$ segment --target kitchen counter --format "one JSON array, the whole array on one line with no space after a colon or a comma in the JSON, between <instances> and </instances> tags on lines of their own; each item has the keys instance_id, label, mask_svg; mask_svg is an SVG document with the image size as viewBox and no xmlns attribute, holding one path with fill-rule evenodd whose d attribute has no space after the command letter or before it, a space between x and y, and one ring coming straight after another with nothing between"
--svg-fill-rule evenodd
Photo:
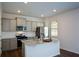
<instances>
[{"instance_id":1,"label":"kitchen counter","mask_svg":"<svg viewBox=\"0 0 79 59\"><path fill-rule=\"evenodd\" d=\"M1 35L1 39L9 39L16 38L16 32L2 32Z\"/></svg>"},{"instance_id":2,"label":"kitchen counter","mask_svg":"<svg viewBox=\"0 0 79 59\"><path fill-rule=\"evenodd\" d=\"M15 37L21 34L22 33L18 32L2 32L1 35L1 39L6 39L13 38L17 38ZM23 32L26 34L23 34L27 37L35 37L35 33L34 35L35 32Z\"/></svg>"},{"instance_id":3,"label":"kitchen counter","mask_svg":"<svg viewBox=\"0 0 79 59\"><path fill-rule=\"evenodd\" d=\"M31 45L29 46L34 45L40 44L44 43L40 40L38 40L34 39L36 40L30 39L26 40L21 40L23 44L27 45Z\"/></svg>"},{"instance_id":4,"label":"kitchen counter","mask_svg":"<svg viewBox=\"0 0 79 59\"><path fill-rule=\"evenodd\" d=\"M54 39L50 42L43 42L42 40L34 39L29 39L27 40L21 40L22 42L22 55L26 57L46 57L55 56L60 54L60 44L58 39Z\"/></svg>"},{"instance_id":5,"label":"kitchen counter","mask_svg":"<svg viewBox=\"0 0 79 59\"><path fill-rule=\"evenodd\" d=\"M2 39L1 41L2 43L1 47L2 45L2 51L6 51L10 50L8 51L12 50L17 49L17 41L16 36L16 32L2 32L1 40Z\"/></svg>"},{"instance_id":6,"label":"kitchen counter","mask_svg":"<svg viewBox=\"0 0 79 59\"><path fill-rule=\"evenodd\" d=\"M52 43L52 42L55 43L59 41L60 40L54 39L53 38L51 42L44 42L42 40L38 39L28 39L26 40L21 40L23 44L32 46L32 45L45 44Z\"/></svg>"}]
</instances>

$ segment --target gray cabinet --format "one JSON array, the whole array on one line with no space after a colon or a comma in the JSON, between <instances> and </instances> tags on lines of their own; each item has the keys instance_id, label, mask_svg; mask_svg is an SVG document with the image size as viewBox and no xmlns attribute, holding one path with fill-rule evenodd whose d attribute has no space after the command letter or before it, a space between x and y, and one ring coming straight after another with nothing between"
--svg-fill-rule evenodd
<instances>
[{"instance_id":1,"label":"gray cabinet","mask_svg":"<svg viewBox=\"0 0 79 59\"><path fill-rule=\"evenodd\" d=\"M36 31L37 23L38 22L32 22L32 31Z\"/></svg>"},{"instance_id":2,"label":"gray cabinet","mask_svg":"<svg viewBox=\"0 0 79 59\"><path fill-rule=\"evenodd\" d=\"M10 40L10 49L16 49L17 47L17 39L13 39L15 38L11 39Z\"/></svg>"},{"instance_id":3,"label":"gray cabinet","mask_svg":"<svg viewBox=\"0 0 79 59\"><path fill-rule=\"evenodd\" d=\"M3 51L8 50L12 50L17 48L17 42L16 38L11 38L13 39L2 39L2 50L5 50Z\"/></svg>"},{"instance_id":4,"label":"gray cabinet","mask_svg":"<svg viewBox=\"0 0 79 59\"><path fill-rule=\"evenodd\" d=\"M30 18L24 19L26 18L19 18L15 19L17 20L17 26L22 26L26 27L26 30L23 31L34 31L35 32L36 31L36 27L44 27L44 22L40 21L35 21L34 19Z\"/></svg>"},{"instance_id":5,"label":"gray cabinet","mask_svg":"<svg viewBox=\"0 0 79 59\"><path fill-rule=\"evenodd\" d=\"M22 18L17 18L17 26L25 26L26 24L26 20Z\"/></svg>"},{"instance_id":6,"label":"gray cabinet","mask_svg":"<svg viewBox=\"0 0 79 59\"><path fill-rule=\"evenodd\" d=\"M2 21L2 31L5 32L15 32L16 30L16 20L7 19L3 18Z\"/></svg>"},{"instance_id":7,"label":"gray cabinet","mask_svg":"<svg viewBox=\"0 0 79 59\"><path fill-rule=\"evenodd\" d=\"M10 30L11 32L15 32L16 30L16 20L10 20Z\"/></svg>"},{"instance_id":8,"label":"gray cabinet","mask_svg":"<svg viewBox=\"0 0 79 59\"><path fill-rule=\"evenodd\" d=\"M4 20L3 18L2 23L2 31L5 32L9 32L10 30L10 23L9 25L10 21L11 20Z\"/></svg>"},{"instance_id":9,"label":"gray cabinet","mask_svg":"<svg viewBox=\"0 0 79 59\"><path fill-rule=\"evenodd\" d=\"M43 27L43 25L44 27L43 22L37 22L37 27Z\"/></svg>"},{"instance_id":10,"label":"gray cabinet","mask_svg":"<svg viewBox=\"0 0 79 59\"><path fill-rule=\"evenodd\" d=\"M32 22L30 21L26 21L26 25L27 29L26 31L32 31Z\"/></svg>"},{"instance_id":11,"label":"gray cabinet","mask_svg":"<svg viewBox=\"0 0 79 59\"><path fill-rule=\"evenodd\" d=\"M10 39L3 39L2 42L2 50L8 50L10 46L10 42L9 44Z\"/></svg>"}]
</instances>

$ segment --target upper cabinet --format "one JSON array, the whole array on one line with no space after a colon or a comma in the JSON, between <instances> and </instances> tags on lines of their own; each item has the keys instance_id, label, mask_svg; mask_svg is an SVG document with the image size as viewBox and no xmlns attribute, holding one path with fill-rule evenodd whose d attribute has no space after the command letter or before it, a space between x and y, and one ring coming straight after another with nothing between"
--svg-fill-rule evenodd
<instances>
[{"instance_id":1,"label":"upper cabinet","mask_svg":"<svg viewBox=\"0 0 79 59\"><path fill-rule=\"evenodd\" d=\"M11 32L15 32L16 30L16 20L10 20L10 30Z\"/></svg>"},{"instance_id":2,"label":"upper cabinet","mask_svg":"<svg viewBox=\"0 0 79 59\"><path fill-rule=\"evenodd\" d=\"M35 19L33 18L34 19L30 18L17 18L17 26L20 26L27 29L21 31L36 31L36 27L43 27L44 25L45 24L41 21L36 21L35 22L36 18ZM37 19L37 20L38 20L39 19Z\"/></svg>"},{"instance_id":3,"label":"upper cabinet","mask_svg":"<svg viewBox=\"0 0 79 59\"><path fill-rule=\"evenodd\" d=\"M36 22L32 22L32 31L36 31L37 23Z\"/></svg>"},{"instance_id":4,"label":"upper cabinet","mask_svg":"<svg viewBox=\"0 0 79 59\"><path fill-rule=\"evenodd\" d=\"M16 20L11 19L13 20L4 18L2 20L2 32L15 32L16 30Z\"/></svg>"},{"instance_id":5,"label":"upper cabinet","mask_svg":"<svg viewBox=\"0 0 79 59\"><path fill-rule=\"evenodd\" d=\"M7 19L6 21L6 19L2 19L2 32L9 32L10 30L10 23L9 25L10 22L11 21Z\"/></svg>"},{"instance_id":6,"label":"upper cabinet","mask_svg":"<svg viewBox=\"0 0 79 59\"><path fill-rule=\"evenodd\" d=\"M32 24L32 31L36 31L36 27L43 27L44 25L44 23L42 22L33 21Z\"/></svg>"},{"instance_id":7,"label":"upper cabinet","mask_svg":"<svg viewBox=\"0 0 79 59\"><path fill-rule=\"evenodd\" d=\"M43 27L44 26L43 22L37 22L37 27Z\"/></svg>"},{"instance_id":8,"label":"upper cabinet","mask_svg":"<svg viewBox=\"0 0 79 59\"><path fill-rule=\"evenodd\" d=\"M22 18L18 18L16 19L17 21L17 26L24 26L26 24L26 20Z\"/></svg>"},{"instance_id":9,"label":"upper cabinet","mask_svg":"<svg viewBox=\"0 0 79 59\"><path fill-rule=\"evenodd\" d=\"M32 22L30 21L26 21L25 27L26 25L26 31L31 31L32 29Z\"/></svg>"}]
</instances>

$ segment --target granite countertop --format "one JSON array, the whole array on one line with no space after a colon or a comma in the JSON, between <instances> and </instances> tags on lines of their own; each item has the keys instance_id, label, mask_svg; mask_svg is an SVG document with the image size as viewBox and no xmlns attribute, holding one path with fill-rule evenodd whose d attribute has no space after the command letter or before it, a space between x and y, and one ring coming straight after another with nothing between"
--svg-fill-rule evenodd
<instances>
[{"instance_id":1,"label":"granite countertop","mask_svg":"<svg viewBox=\"0 0 79 59\"><path fill-rule=\"evenodd\" d=\"M16 32L2 32L1 35L1 39L5 39L16 38Z\"/></svg>"},{"instance_id":2,"label":"granite countertop","mask_svg":"<svg viewBox=\"0 0 79 59\"><path fill-rule=\"evenodd\" d=\"M58 39L54 39L50 42L43 42L43 40L37 39L30 39L26 40L21 40L23 44L28 45L35 45L42 44L53 43L51 42L55 43L59 41Z\"/></svg>"},{"instance_id":3,"label":"granite countertop","mask_svg":"<svg viewBox=\"0 0 79 59\"><path fill-rule=\"evenodd\" d=\"M27 39L29 40L21 40L23 44L24 43L26 45L31 45L42 44L44 42L42 40L38 40L34 39L36 40L32 39Z\"/></svg>"}]
</instances>

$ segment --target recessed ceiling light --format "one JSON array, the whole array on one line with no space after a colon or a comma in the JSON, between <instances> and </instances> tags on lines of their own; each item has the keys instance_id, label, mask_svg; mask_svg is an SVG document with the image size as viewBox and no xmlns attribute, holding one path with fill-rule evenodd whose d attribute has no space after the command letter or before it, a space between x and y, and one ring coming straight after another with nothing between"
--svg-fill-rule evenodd
<instances>
[{"instance_id":1,"label":"recessed ceiling light","mask_svg":"<svg viewBox=\"0 0 79 59\"><path fill-rule=\"evenodd\" d=\"M41 13L41 17L44 17L43 13L42 15Z\"/></svg>"},{"instance_id":2,"label":"recessed ceiling light","mask_svg":"<svg viewBox=\"0 0 79 59\"><path fill-rule=\"evenodd\" d=\"M51 11L55 12L58 10L54 9Z\"/></svg>"},{"instance_id":3,"label":"recessed ceiling light","mask_svg":"<svg viewBox=\"0 0 79 59\"><path fill-rule=\"evenodd\" d=\"M21 11L19 10L16 12L21 13Z\"/></svg>"}]
</instances>

